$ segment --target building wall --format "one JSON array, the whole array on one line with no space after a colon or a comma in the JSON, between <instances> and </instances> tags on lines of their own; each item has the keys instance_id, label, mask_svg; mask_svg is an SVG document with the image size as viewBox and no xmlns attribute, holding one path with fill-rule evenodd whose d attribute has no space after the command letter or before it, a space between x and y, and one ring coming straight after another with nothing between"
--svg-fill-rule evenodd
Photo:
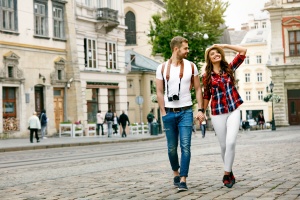
<instances>
[{"instance_id":1,"label":"building wall","mask_svg":"<svg viewBox=\"0 0 300 200\"><path fill-rule=\"evenodd\" d=\"M300 30L300 2L287 2L286 0L280 1L276 1L272 0L265 4L265 10L269 11L272 30L272 36L271 40L272 44L270 59L271 62L268 64L268 68L272 71L272 80L274 84L274 92L281 97L280 103L274 103L274 114L276 125L281 126L288 126L289 124L288 98L287 91L291 89L298 90L300 91L300 81L299 77L300 73L300 56L291 56L289 52L289 37L288 32Z\"/></svg>"},{"instance_id":2,"label":"building wall","mask_svg":"<svg viewBox=\"0 0 300 200\"><path fill-rule=\"evenodd\" d=\"M28 137L28 132L27 128L28 124L28 119L32 114L35 109L35 94L34 87L38 86L43 88L44 107L50 120L48 124L48 134L51 135L56 133L54 118L53 89L55 87L64 87L64 83L53 85L52 82L52 75L55 71L55 62L60 59L67 60L68 58L67 48L68 44L68 38L64 39L60 39L54 38L53 32L52 9L54 1L47 1L48 11L47 35L42 37L35 35L34 18L34 1L30 0L24 1L17 1L17 9L15 12L17 13L16 24L17 29L13 31L7 31L1 27L0 38L0 79L2 79L0 84L1 92L1 104L3 100L2 97L3 87L16 87L17 99L16 111L19 128L15 131L10 131L10 137ZM5 60L12 58L16 64L15 70L17 71L16 77L12 79L7 78L7 69L5 65ZM67 29L68 23L67 13L70 12L69 8L72 8L72 2L64 3L64 11L65 15L64 22L64 28ZM3 109L1 105L0 112L0 120L3 121ZM4 131L2 126L0 126L0 134ZM29 101L26 101L25 95L29 96ZM41 73L42 78L38 77ZM67 65L65 70L67 74ZM45 81L42 80L44 76Z\"/></svg>"},{"instance_id":3,"label":"building wall","mask_svg":"<svg viewBox=\"0 0 300 200\"><path fill-rule=\"evenodd\" d=\"M111 9L118 11L117 20L119 24L110 28L106 21L97 20L97 9L107 7L106 1L101 1L102 5L101 7L98 5L96 0L92 1L91 5L86 5L84 1L76 0L76 10L75 14L76 18L76 46L78 61L78 65L80 70L81 90L81 94L82 100L81 105L83 108L83 117L82 121L86 124L88 119L88 111L86 95L86 88L98 88L99 93L98 100L98 109L102 111L105 114L108 110L108 89L111 89L111 85L114 84L113 89L115 89L115 110L119 116L123 109L127 114L127 86L125 64L125 33L124 14L123 1L112 1L112 5ZM85 59L84 40L85 38L95 40L96 42L96 58L97 64L95 68L89 68L85 66ZM111 42L116 44L116 69L108 69L106 66L106 42ZM96 85L88 85L93 82ZM92 111L96 114L96 110Z\"/></svg>"},{"instance_id":4,"label":"building wall","mask_svg":"<svg viewBox=\"0 0 300 200\"><path fill-rule=\"evenodd\" d=\"M150 39L147 35L149 34L150 30L150 21L152 21L152 17L154 14L161 13L165 10L161 3L160 2L159 4L157 0L125 0L124 6L124 10L125 14L129 11L133 12L135 14L136 20L136 29L137 33L136 34L137 44L135 45L128 45L124 48L128 49L132 49L138 53L145 56L155 60L159 62L163 62L162 58L156 58L151 55L152 51L152 47L149 43Z\"/></svg>"}]
</instances>

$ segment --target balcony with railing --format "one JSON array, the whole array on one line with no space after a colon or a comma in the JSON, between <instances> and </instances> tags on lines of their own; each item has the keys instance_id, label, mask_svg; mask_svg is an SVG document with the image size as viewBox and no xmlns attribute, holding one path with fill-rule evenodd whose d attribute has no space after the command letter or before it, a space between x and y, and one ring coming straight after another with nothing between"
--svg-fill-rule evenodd
<instances>
[{"instance_id":1,"label":"balcony with railing","mask_svg":"<svg viewBox=\"0 0 300 200\"><path fill-rule=\"evenodd\" d=\"M118 20L118 12L119 11L108 8L98 8L97 11L97 19L99 23L98 28L98 30L105 28L107 32L111 31L112 29L116 27L120 24Z\"/></svg>"}]
</instances>

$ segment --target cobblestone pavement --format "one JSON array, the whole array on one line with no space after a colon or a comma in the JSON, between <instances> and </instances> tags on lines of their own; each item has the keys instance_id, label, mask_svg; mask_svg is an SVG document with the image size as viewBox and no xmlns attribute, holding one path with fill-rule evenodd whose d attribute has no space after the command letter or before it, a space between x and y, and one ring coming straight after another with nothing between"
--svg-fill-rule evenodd
<instances>
[{"instance_id":1,"label":"cobblestone pavement","mask_svg":"<svg viewBox=\"0 0 300 200\"><path fill-rule=\"evenodd\" d=\"M245 200L260 199L266 200L281 199L291 200L300 198L300 126L279 128L275 131L265 130L239 133L236 148L236 155L233 170L238 182L230 189L222 186L223 166L221 159L219 146L216 137L212 132L208 132L205 138L200 138L200 133L192 138L192 156L188 181L189 191L178 193L172 184L172 173L168 162L165 138L157 140L133 143L124 143L53 149L43 149L39 151L29 151L0 153L0 162L10 162L30 158L35 159L39 156L54 155L58 154L67 155L62 151L67 151L71 154L98 152L112 152L117 150L121 154L113 154L105 157L101 156L97 157L67 161L0 169L0 199L7 200L14 199L32 200L39 199L70 199L83 200L106 199L231 199ZM136 153L126 153L129 149L136 149Z\"/></svg>"}]
</instances>

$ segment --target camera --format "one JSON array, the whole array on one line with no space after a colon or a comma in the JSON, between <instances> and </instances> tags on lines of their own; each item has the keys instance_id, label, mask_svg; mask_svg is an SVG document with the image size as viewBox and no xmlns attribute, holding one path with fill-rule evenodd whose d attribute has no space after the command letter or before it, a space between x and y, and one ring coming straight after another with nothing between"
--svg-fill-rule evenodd
<instances>
[{"instance_id":1,"label":"camera","mask_svg":"<svg viewBox=\"0 0 300 200\"><path fill-rule=\"evenodd\" d=\"M171 101L178 101L179 99L179 95L173 94L175 95L173 95L169 97L168 98L169 103Z\"/></svg>"}]
</instances>

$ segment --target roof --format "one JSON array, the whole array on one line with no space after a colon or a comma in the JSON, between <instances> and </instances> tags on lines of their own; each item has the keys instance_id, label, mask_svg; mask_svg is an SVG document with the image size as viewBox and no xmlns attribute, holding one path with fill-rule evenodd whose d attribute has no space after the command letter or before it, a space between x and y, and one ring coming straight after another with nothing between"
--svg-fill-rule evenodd
<instances>
[{"instance_id":1,"label":"roof","mask_svg":"<svg viewBox=\"0 0 300 200\"><path fill-rule=\"evenodd\" d=\"M248 31L244 38L241 42L241 44L246 44L263 43L267 43L268 41L270 30L269 28L261 28L257 29L253 29Z\"/></svg>"},{"instance_id":2,"label":"roof","mask_svg":"<svg viewBox=\"0 0 300 200\"><path fill-rule=\"evenodd\" d=\"M157 68L160 63L154 60L140 54L132 50L126 50L125 53L125 63L127 67L129 65L132 56L130 55L134 55L136 59L131 62L131 71L156 71Z\"/></svg>"},{"instance_id":3,"label":"roof","mask_svg":"<svg viewBox=\"0 0 300 200\"><path fill-rule=\"evenodd\" d=\"M232 45L236 45L240 44L247 33L249 31L243 30L239 30L241 31L229 31L230 39Z\"/></svg>"}]
</instances>

